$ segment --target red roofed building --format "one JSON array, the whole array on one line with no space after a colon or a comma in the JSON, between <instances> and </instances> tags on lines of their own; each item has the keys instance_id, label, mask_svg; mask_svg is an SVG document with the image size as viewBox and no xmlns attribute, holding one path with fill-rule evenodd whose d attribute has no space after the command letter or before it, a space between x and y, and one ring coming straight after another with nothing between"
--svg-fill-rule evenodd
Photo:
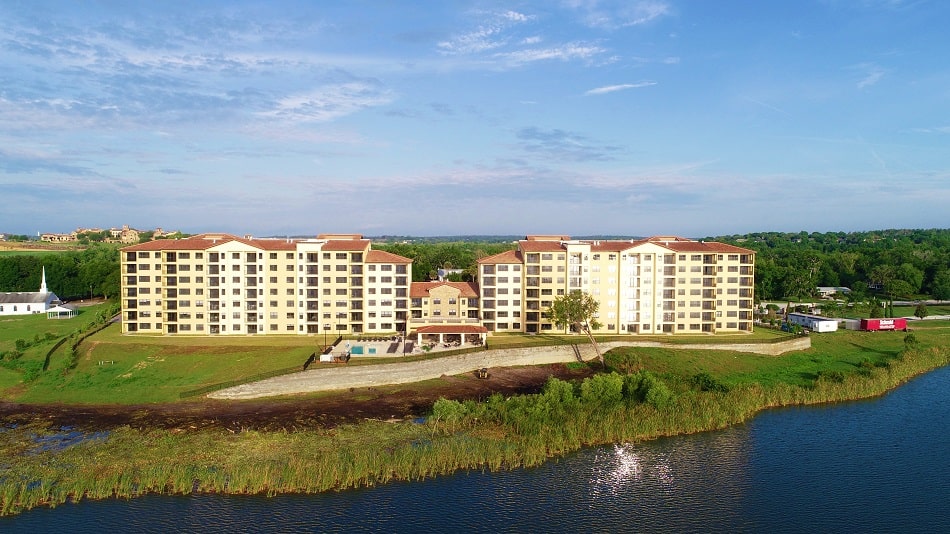
<instances>
[{"instance_id":1,"label":"red roofed building","mask_svg":"<svg viewBox=\"0 0 950 534\"><path fill-rule=\"evenodd\" d=\"M463 325L480 326L478 287L474 282L455 282L413 282L410 291L410 303L411 323L414 328L429 325Z\"/></svg>"},{"instance_id":2,"label":"red roofed building","mask_svg":"<svg viewBox=\"0 0 950 534\"><path fill-rule=\"evenodd\" d=\"M546 313L556 298L576 290L588 293L599 302L599 334L664 334L742 332L752 330L755 252L732 245L667 236L630 240L578 240L562 235L533 235L519 241L515 249L478 260L478 283L444 282L412 282L412 261L406 257L372 249L370 240L358 234L322 234L312 239L265 239L208 233L181 239L157 240L122 248L122 332L201 335L254 334L342 334L405 333L425 327L444 329L477 327L489 332L567 332L553 324Z\"/></svg>"},{"instance_id":3,"label":"red roofed building","mask_svg":"<svg viewBox=\"0 0 950 534\"><path fill-rule=\"evenodd\" d=\"M509 331L533 333L566 331L552 323L546 312L556 298L576 289L591 294L599 303L598 321L603 325L596 333L611 334L706 333L752 331L754 269L754 251L722 243L696 241L674 236L660 236L636 240L573 240L568 236L527 236L515 250L479 260L480 307L483 326L490 331Z\"/></svg>"},{"instance_id":4,"label":"red roofed building","mask_svg":"<svg viewBox=\"0 0 950 534\"><path fill-rule=\"evenodd\" d=\"M176 240L158 240L121 248L122 328L125 333L148 333L201 335L292 334L331 334L406 331L408 314L408 292L411 279L411 259L371 249L370 241L359 235L323 235L314 239L261 239L209 233Z\"/></svg>"}]
</instances>

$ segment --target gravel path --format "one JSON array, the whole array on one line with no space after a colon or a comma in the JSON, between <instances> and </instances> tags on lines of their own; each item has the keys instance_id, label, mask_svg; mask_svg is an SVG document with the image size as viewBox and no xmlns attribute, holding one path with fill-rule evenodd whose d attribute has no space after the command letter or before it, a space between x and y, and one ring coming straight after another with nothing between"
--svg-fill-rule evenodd
<instances>
[{"instance_id":1,"label":"gravel path","mask_svg":"<svg viewBox=\"0 0 950 534\"><path fill-rule=\"evenodd\" d=\"M341 364L336 367L323 367L237 386L210 393L207 397L219 399L251 399L272 396L418 382L446 376L458 375L485 368L537 365L572 362L580 360L589 361L596 357L592 347L586 344L507 349L495 349L412 362L353 366ZM744 344L713 343L688 346L693 349L751 352L775 356L791 350L800 350L810 347L810 338L804 336L778 343ZM684 346L645 341L600 343L600 348L604 353L615 347L628 346L683 348Z\"/></svg>"},{"instance_id":2,"label":"gravel path","mask_svg":"<svg viewBox=\"0 0 950 534\"><path fill-rule=\"evenodd\" d=\"M523 350L513 355L511 351L489 350L412 362L354 366L341 365L337 367L315 369L241 385L210 393L208 397L220 399L251 399L271 396L385 385L410 383L471 372L477 369L510 366L535 365L578 361L574 351L569 347L540 347L533 350Z\"/></svg>"}]
</instances>

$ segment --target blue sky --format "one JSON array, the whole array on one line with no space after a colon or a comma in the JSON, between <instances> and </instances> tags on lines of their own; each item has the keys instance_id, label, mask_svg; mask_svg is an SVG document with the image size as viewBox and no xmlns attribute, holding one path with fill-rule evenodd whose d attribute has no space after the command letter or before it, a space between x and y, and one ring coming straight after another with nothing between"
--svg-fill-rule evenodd
<instances>
[{"instance_id":1,"label":"blue sky","mask_svg":"<svg viewBox=\"0 0 950 534\"><path fill-rule=\"evenodd\" d=\"M1 2L0 16L0 231L23 233L117 226L278 235L306 235L322 232L429 235L535 233L705 236L758 231L820 231L947 227L950 202L950 2L901 0L701 1L662 0L598 1L540 2Z\"/></svg>"}]
</instances>

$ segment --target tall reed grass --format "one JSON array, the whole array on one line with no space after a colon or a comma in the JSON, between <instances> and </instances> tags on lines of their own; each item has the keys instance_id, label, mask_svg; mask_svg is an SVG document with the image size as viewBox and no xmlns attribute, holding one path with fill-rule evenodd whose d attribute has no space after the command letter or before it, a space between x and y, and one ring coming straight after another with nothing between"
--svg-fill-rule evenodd
<instances>
[{"instance_id":1,"label":"tall reed grass","mask_svg":"<svg viewBox=\"0 0 950 534\"><path fill-rule=\"evenodd\" d=\"M14 514L39 505L54 506L83 499L130 498L149 493L184 494L195 492L272 495L291 492L308 493L371 486L397 480L416 481L464 470L496 470L535 465L590 445L653 439L657 437L713 430L743 421L768 407L843 401L880 395L916 375L950 363L950 348L907 349L883 365L860 369L838 381L821 377L808 387L786 384L769 385L749 384L732 388L710 387L708 377L658 377L645 372L596 375L577 385L552 379L540 394L505 398L497 394L483 402L439 400L426 424L369 422L333 428L293 432L136 430L126 427L114 429L106 439L85 442L58 450L38 451L32 436L52 432L38 424L0 430L0 515Z\"/></svg>"}]
</instances>

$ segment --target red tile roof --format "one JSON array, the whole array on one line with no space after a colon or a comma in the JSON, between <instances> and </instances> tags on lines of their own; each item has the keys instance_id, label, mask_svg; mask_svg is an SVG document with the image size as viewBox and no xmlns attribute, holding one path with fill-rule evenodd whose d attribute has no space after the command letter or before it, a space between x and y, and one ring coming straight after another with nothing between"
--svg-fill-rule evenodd
<instances>
[{"instance_id":1,"label":"red tile roof","mask_svg":"<svg viewBox=\"0 0 950 534\"><path fill-rule=\"evenodd\" d=\"M661 246L670 250L679 252L734 253L747 254L754 253L754 251L747 249L715 241L698 241L676 236L653 236L644 241Z\"/></svg>"},{"instance_id":2,"label":"red tile roof","mask_svg":"<svg viewBox=\"0 0 950 534\"><path fill-rule=\"evenodd\" d=\"M437 281L435 282L412 282L410 286L410 298L419 298L428 297L431 290L437 287L448 286L458 289L461 297L474 298L478 298L478 288L477 284L470 282L443 282Z\"/></svg>"},{"instance_id":3,"label":"red tile roof","mask_svg":"<svg viewBox=\"0 0 950 534\"><path fill-rule=\"evenodd\" d=\"M637 246L643 243L645 241L593 241L589 242L591 246L591 251L596 252L620 252Z\"/></svg>"},{"instance_id":4,"label":"red tile roof","mask_svg":"<svg viewBox=\"0 0 950 534\"><path fill-rule=\"evenodd\" d=\"M343 240L359 240L363 238L362 234L339 234L321 233L323 234L318 234L317 238L319 239L334 240L332 239Z\"/></svg>"},{"instance_id":5,"label":"red tile roof","mask_svg":"<svg viewBox=\"0 0 950 534\"><path fill-rule=\"evenodd\" d=\"M365 260L366 263L412 263L411 259L385 251L377 250L370 250L367 254Z\"/></svg>"},{"instance_id":6,"label":"red tile roof","mask_svg":"<svg viewBox=\"0 0 950 534\"><path fill-rule=\"evenodd\" d=\"M153 251L176 250L205 250L222 243L238 240L237 236L226 234L202 234L180 239L161 239L124 247L120 250L125 251Z\"/></svg>"},{"instance_id":7,"label":"red tile roof","mask_svg":"<svg viewBox=\"0 0 950 534\"><path fill-rule=\"evenodd\" d=\"M195 250L206 250L219 245L230 242L237 242L263 250L295 250L297 241L284 239L247 239L228 234L201 234L180 239L160 239L121 248L122 251L172 251Z\"/></svg>"},{"instance_id":8,"label":"red tile roof","mask_svg":"<svg viewBox=\"0 0 950 534\"><path fill-rule=\"evenodd\" d=\"M524 252L548 252L561 251L565 250L559 241L537 241L523 240L519 242L519 248Z\"/></svg>"},{"instance_id":9,"label":"red tile roof","mask_svg":"<svg viewBox=\"0 0 950 534\"><path fill-rule=\"evenodd\" d=\"M320 249L324 251L365 251L370 245L370 240L366 239L331 239Z\"/></svg>"},{"instance_id":10,"label":"red tile roof","mask_svg":"<svg viewBox=\"0 0 950 534\"><path fill-rule=\"evenodd\" d=\"M516 250L512 250L485 257L478 260L477 263L482 264L519 264L523 263L520 252Z\"/></svg>"},{"instance_id":11,"label":"red tile roof","mask_svg":"<svg viewBox=\"0 0 950 534\"><path fill-rule=\"evenodd\" d=\"M570 236L564 235L527 235L525 238L526 241L566 241L570 240Z\"/></svg>"}]
</instances>

